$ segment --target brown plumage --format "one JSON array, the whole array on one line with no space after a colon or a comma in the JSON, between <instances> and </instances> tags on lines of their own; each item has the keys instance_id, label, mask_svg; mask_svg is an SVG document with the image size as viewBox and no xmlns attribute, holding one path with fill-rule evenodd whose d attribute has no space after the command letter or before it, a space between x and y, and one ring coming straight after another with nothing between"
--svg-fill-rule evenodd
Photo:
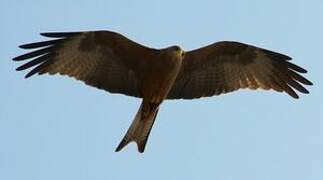
<instances>
[{"instance_id":1,"label":"brown plumage","mask_svg":"<svg viewBox=\"0 0 323 180\"><path fill-rule=\"evenodd\" d=\"M18 71L33 68L26 76L27 78L35 74L58 74L66 75L85 82L87 84L112 93L117 93L142 98L142 103L129 129L115 151L119 151L130 142L134 141L138 144L138 152L144 152L145 146L160 105L166 99L189 99L212 96L230 92L243 88L256 89L260 88L267 90L272 89L279 92L285 92L295 98L299 98L294 90L304 93L309 93L302 85L313 85L310 81L299 74L308 72L306 70L290 62L291 58L285 55L242 43L234 42L218 42L205 47L184 53L177 45L162 49L149 48L132 41L118 33L107 31L92 31L88 32L50 33L42 33L41 35L56 39L47 41L21 45L22 49L36 49L35 51L16 57L12 60L19 61L33 59L17 68Z\"/></svg>"}]
</instances>

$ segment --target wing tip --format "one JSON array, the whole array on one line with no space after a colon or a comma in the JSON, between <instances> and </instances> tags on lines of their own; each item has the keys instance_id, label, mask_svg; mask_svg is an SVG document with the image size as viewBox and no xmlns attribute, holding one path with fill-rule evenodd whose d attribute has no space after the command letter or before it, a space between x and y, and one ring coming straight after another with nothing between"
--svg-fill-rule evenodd
<instances>
[{"instance_id":1,"label":"wing tip","mask_svg":"<svg viewBox=\"0 0 323 180\"><path fill-rule=\"evenodd\" d=\"M308 80L307 84L305 85L313 86L311 85L315 85L310 81Z\"/></svg>"},{"instance_id":2,"label":"wing tip","mask_svg":"<svg viewBox=\"0 0 323 180\"><path fill-rule=\"evenodd\" d=\"M45 47L59 45L62 41L63 43L65 39L63 38L59 38L61 39L58 39L46 41L35 42L21 45L19 46L18 47L22 49L32 49Z\"/></svg>"},{"instance_id":3,"label":"wing tip","mask_svg":"<svg viewBox=\"0 0 323 180\"><path fill-rule=\"evenodd\" d=\"M299 73L304 73L302 74L309 72L307 70L295 64L290 62L286 62L286 66L287 65L289 69L293 70Z\"/></svg>"},{"instance_id":4,"label":"wing tip","mask_svg":"<svg viewBox=\"0 0 323 180\"><path fill-rule=\"evenodd\" d=\"M288 60L292 60L293 58L287 55L283 54L281 54L284 58L284 59Z\"/></svg>"},{"instance_id":5,"label":"wing tip","mask_svg":"<svg viewBox=\"0 0 323 180\"><path fill-rule=\"evenodd\" d=\"M289 95L295 99L299 99L299 97L295 92L293 93L286 92L289 94Z\"/></svg>"},{"instance_id":6,"label":"wing tip","mask_svg":"<svg viewBox=\"0 0 323 180\"><path fill-rule=\"evenodd\" d=\"M259 49L263 52L270 56L274 59L280 60L284 60L288 61L292 60L292 57L289 56L284 54L280 53L265 49L261 48L257 48Z\"/></svg>"},{"instance_id":7,"label":"wing tip","mask_svg":"<svg viewBox=\"0 0 323 180\"><path fill-rule=\"evenodd\" d=\"M64 38L73 36L81 34L83 32L43 32L39 34L42 36L52 38Z\"/></svg>"},{"instance_id":8,"label":"wing tip","mask_svg":"<svg viewBox=\"0 0 323 180\"><path fill-rule=\"evenodd\" d=\"M20 66L15 69L16 71L20 71L24 70L23 66L24 65Z\"/></svg>"},{"instance_id":9,"label":"wing tip","mask_svg":"<svg viewBox=\"0 0 323 180\"><path fill-rule=\"evenodd\" d=\"M24 44L22 45L17 46L22 49L28 49L28 44Z\"/></svg>"},{"instance_id":10,"label":"wing tip","mask_svg":"<svg viewBox=\"0 0 323 180\"><path fill-rule=\"evenodd\" d=\"M17 57L12 58L13 61L19 61L19 56L15 56Z\"/></svg>"},{"instance_id":11,"label":"wing tip","mask_svg":"<svg viewBox=\"0 0 323 180\"><path fill-rule=\"evenodd\" d=\"M25 75L24 78L26 79L32 76L38 72L32 71L31 71Z\"/></svg>"}]
</instances>

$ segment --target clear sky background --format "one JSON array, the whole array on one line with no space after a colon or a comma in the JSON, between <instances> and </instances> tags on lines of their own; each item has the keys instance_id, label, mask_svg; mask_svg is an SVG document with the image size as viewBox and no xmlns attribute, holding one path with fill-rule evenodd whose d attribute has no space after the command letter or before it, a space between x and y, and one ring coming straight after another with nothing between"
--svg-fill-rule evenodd
<instances>
[{"instance_id":1,"label":"clear sky background","mask_svg":"<svg viewBox=\"0 0 323 180\"><path fill-rule=\"evenodd\" d=\"M86 1L0 0L0 82L0 180L123 180L128 179L155 180L204 179L235 180L314 180L323 179L323 105L322 101L323 33L323 0L272 0L268 1L250 0L220 0L178 1L172 0ZM221 40L233 40L252 44L286 54L293 57L293 62L306 68L310 72L305 76L313 82L314 86L308 88L312 94L301 95L299 100L295 100L285 94L273 92L243 90L217 97L188 101L166 101L162 106L153 129L144 154L138 154L135 144L128 145L120 154L113 152L130 124L139 106L141 100L121 95L114 95L86 86L82 83L63 76L36 76L27 80L23 78L26 72L15 72L20 63L12 62L11 58L26 52L17 48L20 44L47 39L39 36L39 32L56 31L101 30L103 29L117 31L134 40L145 45L157 48L178 44L186 50L194 49Z\"/></svg>"}]
</instances>

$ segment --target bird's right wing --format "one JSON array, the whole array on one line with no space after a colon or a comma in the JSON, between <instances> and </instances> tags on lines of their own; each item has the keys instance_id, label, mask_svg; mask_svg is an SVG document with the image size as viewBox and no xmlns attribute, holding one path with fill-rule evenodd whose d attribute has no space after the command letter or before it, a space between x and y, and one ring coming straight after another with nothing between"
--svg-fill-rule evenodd
<instances>
[{"instance_id":1,"label":"bird's right wing","mask_svg":"<svg viewBox=\"0 0 323 180\"><path fill-rule=\"evenodd\" d=\"M148 48L132 41L120 34L108 31L91 31L87 32L51 33L42 33L41 35L51 38L57 38L53 40L22 45L20 47L24 49L36 49L35 51L16 57L12 60L19 61L32 59L30 61L17 68L18 71L30 68L34 68L25 76L27 78L35 74L46 74L44 73L54 74L58 73L63 75L67 75L76 79L83 81L87 84L114 93L118 93L138 97L142 97L140 70L144 59L152 59L156 53L154 49Z\"/></svg>"},{"instance_id":2,"label":"bird's right wing","mask_svg":"<svg viewBox=\"0 0 323 180\"><path fill-rule=\"evenodd\" d=\"M298 73L307 73L306 70L288 61L292 58L285 55L242 43L234 42L219 42L199 49L187 52L183 61L182 68L167 98L170 99L189 99L212 96L230 92L243 88L256 89L260 88L265 90L272 89L280 92L284 91L294 98L299 98L295 91L296 90L305 94L309 92L300 84L309 85L313 84Z\"/></svg>"}]
</instances>

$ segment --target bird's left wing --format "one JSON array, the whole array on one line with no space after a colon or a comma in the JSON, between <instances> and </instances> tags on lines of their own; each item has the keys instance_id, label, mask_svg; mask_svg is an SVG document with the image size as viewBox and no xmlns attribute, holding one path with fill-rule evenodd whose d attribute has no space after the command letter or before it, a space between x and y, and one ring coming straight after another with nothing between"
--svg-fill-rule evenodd
<instances>
[{"instance_id":1,"label":"bird's left wing","mask_svg":"<svg viewBox=\"0 0 323 180\"><path fill-rule=\"evenodd\" d=\"M219 42L196 50L187 52L183 61L182 68L175 82L173 87L168 95L168 99L189 99L212 96L230 92L243 88L256 89L260 88L265 90L272 89L282 93L284 91L294 98L299 98L295 90L305 93L309 92L300 84L309 85L313 84L298 73L307 73L306 70L290 62L291 58L285 55L242 43L234 42Z\"/></svg>"},{"instance_id":2,"label":"bird's left wing","mask_svg":"<svg viewBox=\"0 0 323 180\"><path fill-rule=\"evenodd\" d=\"M42 33L41 35L51 38L56 38L53 40L22 45L20 47L24 49L36 49L35 51L16 57L13 60L17 61L30 60L30 61L17 68L17 70L24 70L29 68L33 69L25 76L27 78L37 73L42 74L48 73L53 74L57 73L70 76L82 81L89 85L114 93L119 93L137 97L141 97L141 87L140 68L143 60L151 58L155 55L155 50L141 45L132 41L120 34L108 31L91 31L87 32L52 33Z\"/></svg>"}]
</instances>

